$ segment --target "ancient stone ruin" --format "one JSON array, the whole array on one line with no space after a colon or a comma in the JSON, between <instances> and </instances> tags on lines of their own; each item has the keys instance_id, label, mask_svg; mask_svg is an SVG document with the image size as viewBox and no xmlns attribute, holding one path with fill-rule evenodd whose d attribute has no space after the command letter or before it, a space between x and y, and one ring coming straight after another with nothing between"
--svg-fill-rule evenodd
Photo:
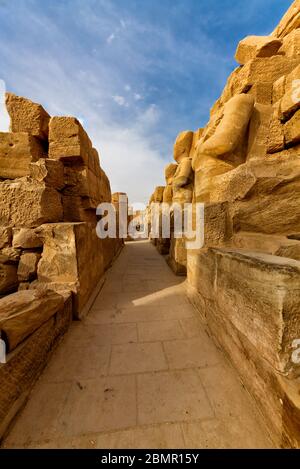
<instances>
[{"instance_id":1,"label":"ancient stone ruin","mask_svg":"<svg viewBox=\"0 0 300 469\"><path fill-rule=\"evenodd\" d=\"M242 383L239 395L243 396L245 387L266 423L272 446L300 448L300 74L300 0L296 0L273 33L267 37L250 36L239 42L236 53L237 67L230 76L221 96L212 107L209 121L204 128L179 133L174 146L174 159L165 169L166 185L155 187L143 220L141 212L129 213L127 195L121 192L111 194L109 180L100 165L99 155L79 121L72 117L50 117L41 105L8 93L6 103L11 121L10 133L0 133L0 318L1 343L7 348L6 364L0 363L0 440L6 435L54 350L74 319L82 321L78 331L88 330L86 342L103 340L104 344L96 353L105 353L103 371L96 358L88 379L97 379L99 390L80 384L75 365L70 374L73 387L64 416L61 432L77 426L77 437L94 432L106 433L103 441L118 445L119 430L129 445L137 434L147 441L172 441L173 447L179 446L184 432L202 437L195 442L205 448L207 434L217 435L232 424L216 417L216 409L223 407L226 398L211 405L208 389L213 395L226 373L216 377L211 370L219 366L219 350L223 351ZM150 243L128 243L118 261L114 285L108 285L102 297L105 274L124 246L123 237L99 239L96 228L100 217L96 210L101 202L112 203L118 213L124 204L127 221L149 225L151 242L166 259L169 269ZM195 214L199 203L204 211L204 245L198 249L189 249L186 236L175 237L174 204L182 208L192 204ZM170 236L153 234L152 213L163 202L171 213ZM189 355L201 342L207 347L204 363ZM211 374L213 384L205 388L198 374L200 367ZM96 297L99 305L94 310L94 322L84 323ZM84 411L78 421L72 412L74 402ZM50 410L43 421L43 437L49 437L47 425ZM57 364L66 363L57 361L54 375L65 372ZM53 409L61 397L57 392L52 401ZM199 333L199 317L206 332ZM135 253L137 260L130 263L130 253ZM157 218L162 221L164 214L161 209ZM62 357L73 365L73 357ZM252 409L249 405L247 416L251 419ZM98 398L89 400L95 391Z\"/></svg>"},{"instance_id":2,"label":"ancient stone ruin","mask_svg":"<svg viewBox=\"0 0 300 469\"><path fill-rule=\"evenodd\" d=\"M0 368L0 438L4 433L13 417L26 399L29 391L46 362L52 349L67 329L71 320L84 317L103 284L105 272L122 247L123 239L99 239L96 234L97 215L96 208L102 202L118 202L118 194L112 195L108 178L100 165L99 155L79 121L72 117L50 117L41 105L9 93L6 96L6 104L11 119L10 132L0 134L0 296L0 321L1 339L5 341L9 362Z\"/></svg>"},{"instance_id":3,"label":"ancient stone ruin","mask_svg":"<svg viewBox=\"0 0 300 469\"><path fill-rule=\"evenodd\" d=\"M300 447L300 363L292 359L294 349L300 338L300 101L300 2L296 0L273 33L267 37L249 36L240 42L235 53L239 65L230 76L221 96L212 107L209 121L204 129L179 133L174 146L174 163L168 165L165 172L166 186L156 188L150 200L148 210L153 202L203 203L205 216L204 247L198 250L187 250L184 238L167 240L160 238L153 240L159 252L164 255L175 273L187 275L188 294L217 343L222 347L238 371L247 389L256 400L268 423L270 431L278 446Z\"/></svg>"}]
</instances>

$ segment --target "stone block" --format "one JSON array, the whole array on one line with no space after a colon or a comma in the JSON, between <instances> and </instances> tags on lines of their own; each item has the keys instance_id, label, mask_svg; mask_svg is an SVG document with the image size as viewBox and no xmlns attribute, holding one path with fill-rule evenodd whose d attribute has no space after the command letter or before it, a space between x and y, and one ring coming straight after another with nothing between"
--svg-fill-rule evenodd
<instances>
[{"instance_id":1,"label":"stone block","mask_svg":"<svg viewBox=\"0 0 300 469\"><path fill-rule=\"evenodd\" d=\"M13 237L12 244L14 248L29 249L33 249L40 248L43 246L43 242L37 231L33 229L27 228L14 228L13 231Z\"/></svg>"},{"instance_id":2,"label":"stone block","mask_svg":"<svg viewBox=\"0 0 300 469\"><path fill-rule=\"evenodd\" d=\"M0 251L0 255L1 263L6 264L18 264L18 263L20 259L21 251L20 249L16 249L12 247L5 247Z\"/></svg>"},{"instance_id":3,"label":"stone block","mask_svg":"<svg viewBox=\"0 0 300 469\"><path fill-rule=\"evenodd\" d=\"M299 109L294 115L284 126L284 133L286 144L290 146L295 145L300 142L300 110Z\"/></svg>"},{"instance_id":4,"label":"stone block","mask_svg":"<svg viewBox=\"0 0 300 469\"><path fill-rule=\"evenodd\" d=\"M52 117L49 126L49 158L61 160L65 164L80 164L88 167L89 163L89 156L92 149L92 144L87 134L78 120L72 117Z\"/></svg>"},{"instance_id":5,"label":"stone block","mask_svg":"<svg viewBox=\"0 0 300 469\"><path fill-rule=\"evenodd\" d=\"M37 266L40 259L41 255L40 253L32 252L26 252L21 255L17 273L19 282L23 282L30 281L34 280L37 275Z\"/></svg>"},{"instance_id":6,"label":"stone block","mask_svg":"<svg viewBox=\"0 0 300 469\"><path fill-rule=\"evenodd\" d=\"M46 156L45 152L38 138L35 137L25 132L11 133L0 132L0 179L13 179L25 176L29 176L30 172L30 163L34 162Z\"/></svg>"},{"instance_id":7,"label":"stone block","mask_svg":"<svg viewBox=\"0 0 300 469\"><path fill-rule=\"evenodd\" d=\"M4 264L0 263L0 296L6 295L16 290L18 286L17 267L18 266L8 264Z\"/></svg>"},{"instance_id":8,"label":"stone block","mask_svg":"<svg viewBox=\"0 0 300 469\"><path fill-rule=\"evenodd\" d=\"M64 181L64 169L63 165L60 161L52 159L46 158L48 159L39 160L38 162L30 164L30 175L33 180L38 182L43 183L52 188L58 190L62 190L65 184Z\"/></svg>"},{"instance_id":9,"label":"stone block","mask_svg":"<svg viewBox=\"0 0 300 469\"><path fill-rule=\"evenodd\" d=\"M271 35L280 38L284 38L292 31L300 27L300 4L299 0L295 0L285 14L281 20L279 24Z\"/></svg>"},{"instance_id":10,"label":"stone block","mask_svg":"<svg viewBox=\"0 0 300 469\"><path fill-rule=\"evenodd\" d=\"M97 236L94 224L84 223L62 223L57 224L42 225L41 231L44 241L44 247L41 260L38 265L38 284L45 284L50 287L61 289L71 290L75 292L74 316L79 317L93 291L102 277L104 272L102 241ZM92 258L92 263L86 261Z\"/></svg>"},{"instance_id":11,"label":"stone block","mask_svg":"<svg viewBox=\"0 0 300 469\"><path fill-rule=\"evenodd\" d=\"M50 116L49 115L40 104L35 103L27 99L15 95L11 93L6 93L6 107L11 119L10 130L12 132L27 132L30 134L43 140L48 140L48 133Z\"/></svg>"},{"instance_id":12,"label":"stone block","mask_svg":"<svg viewBox=\"0 0 300 469\"><path fill-rule=\"evenodd\" d=\"M0 328L4 333L4 339L7 344L7 348L9 352L15 349L24 339L30 335L64 306L64 300L62 296L53 291L43 291L29 290L27 291L17 292L0 300Z\"/></svg>"},{"instance_id":13,"label":"stone block","mask_svg":"<svg viewBox=\"0 0 300 469\"><path fill-rule=\"evenodd\" d=\"M9 182L5 181L0 184L0 225L9 225L17 227L35 227L46 222L56 222L63 219L61 196L55 189L48 187L43 183L38 183L26 178Z\"/></svg>"},{"instance_id":14,"label":"stone block","mask_svg":"<svg viewBox=\"0 0 300 469\"><path fill-rule=\"evenodd\" d=\"M0 249L11 245L12 237L12 229L9 227L4 226L0 226Z\"/></svg>"},{"instance_id":15,"label":"stone block","mask_svg":"<svg viewBox=\"0 0 300 469\"><path fill-rule=\"evenodd\" d=\"M238 63L242 65L246 64L248 61L257 57L270 57L276 54L282 45L282 41L274 37L270 36L248 36L239 42L235 57Z\"/></svg>"}]
</instances>

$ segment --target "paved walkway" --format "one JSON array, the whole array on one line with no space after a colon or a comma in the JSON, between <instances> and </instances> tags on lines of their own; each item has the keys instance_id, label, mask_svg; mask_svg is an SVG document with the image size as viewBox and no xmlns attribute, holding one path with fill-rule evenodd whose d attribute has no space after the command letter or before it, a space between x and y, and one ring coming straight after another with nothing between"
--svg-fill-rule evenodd
<instances>
[{"instance_id":1,"label":"paved walkway","mask_svg":"<svg viewBox=\"0 0 300 469\"><path fill-rule=\"evenodd\" d=\"M211 340L197 317L197 313L187 300L184 293L184 279L175 276L153 246L147 242L134 242L127 245L107 276L107 280L88 317L81 323L73 323L70 329L35 387L30 399L5 443L5 447L60 448L192 448L271 447L270 443L260 416L235 373Z\"/></svg>"}]
</instances>

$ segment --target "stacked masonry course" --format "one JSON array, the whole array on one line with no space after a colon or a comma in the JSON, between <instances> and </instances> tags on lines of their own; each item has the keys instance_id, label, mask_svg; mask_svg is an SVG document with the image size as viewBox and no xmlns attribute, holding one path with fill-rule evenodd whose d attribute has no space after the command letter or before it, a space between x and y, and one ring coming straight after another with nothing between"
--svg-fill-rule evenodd
<instances>
[{"instance_id":1,"label":"stacked masonry course","mask_svg":"<svg viewBox=\"0 0 300 469\"><path fill-rule=\"evenodd\" d=\"M186 250L184 239L155 240L158 250L166 256L171 267L178 274L187 273L187 288L189 296L217 342L221 345L239 372L245 385L257 402L268 424L274 443L279 446L300 448L300 366L292 358L294 341L300 338L300 78L300 0L295 0L273 33L267 37L250 36L240 42L235 56L239 65L230 76L222 94L211 110L210 120L204 129L183 132L177 137L174 148L174 163L166 168L166 187L156 189L150 200L149 213L153 201L205 203L205 243L201 250Z\"/></svg>"},{"instance_id":2,"label":"stacked masonry course","mask_svg":"<svg viewBox=\"0 0 300 469\"><path fill-rule=\"evenodd\" d=\"M119 239L99 239L96 234L96 207L102 202L111 202L112 198L109 180L100 165L99 157L87 134L77 119L73 117L50 117L42 106L24 98L7 93L6 104L11 120L10 133L0 133L0 299L0 325L1 337L6 343L8 364L0 365L0 439L4 434L15 414L24 403L32 386L45 364L54 346L67 329L72 318L79 319L85 315L92 301L104 282L104 273L124 243Z\"/></svg>"}]
</instances>

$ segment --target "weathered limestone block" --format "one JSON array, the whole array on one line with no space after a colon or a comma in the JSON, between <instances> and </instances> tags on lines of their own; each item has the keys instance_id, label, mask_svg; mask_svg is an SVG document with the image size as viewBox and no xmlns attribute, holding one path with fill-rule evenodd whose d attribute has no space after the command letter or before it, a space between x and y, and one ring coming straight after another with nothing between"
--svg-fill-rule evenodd
<instances>
[{"instance_id":1,"label":"weathered limestone block","mask_svg":"<svg viewBox=\"0 0 300 469\"><path fill-rule=\"evenodd\" d=\"M300 55L300 31L299 29L295 29L285 36L283 40L283 44L279 51L279 53L283 54L289 57L298 56Z\"/></svg>"},{"instance_id":2,"label":"weathered limestone block","mask_svg":"<svg viewBox=\"0 0 300 469\"><path fill-rule=\"evenodd\" d=\"M224 104L231 98L237 94L242 93L247 93L251 88L251 87L257 83L267 82L272 83L276 82L279 78L292 72L299 63L299 58L295 57L292 58L279 55L276 55L269 58L256 58L247 62L244 66L236 69L231 75L220 99L222 104Z\"/></svg>"},{"instance_id":3,"label":"weathered limestone block","mask_svg":"<svg viewBox=\"0 0 300 469\"><path fill-rule=\"evenodd\" d=\"M291 237L286 237L282 235L270 235L261 233L245 232L241 232L235 233L232 239L233 245L238 248L243 249L271 254L277 256L289 258L300 261L300 235L299 240L295 239L288 239Z\"/></svg>"},{"instance_id":4,"label":"weathered limestone block","mask_svg":"<svg viewBox=\"0 0 300 469\"><path fill-rule=\"evenodd\" d=\"M14 248L29 249L33 249L40 248L43 246L43 242L39 235L38 234L34 229L26 228L14 228L13 231L13 236L12 245Z\"/></svg>"},{"instance_id":5,"label":"weathered limestone block","mask_svg":"<svg viewBox=\"0 0 300 469\"><path fill-rule=\"evenodd\" d=\"M272 103L273 89L273 84L269 82L257 82L259 83L255 83L249 91L249 94L253 95L256 104L269 105L273 104Z\"/></svg>"},{"instance_id":6,"label":"weathered limestone block","mask_svg":"<svg viewBox=\"0 0 300 469\"><path fill-rule=\"evenodd\" d=\"M17 413L23 408L34 384L37 380L48 361L52 353L71 323L72 311L72 299L70 294L64 300L65 302L62 308L30 335L20 346L7 356L7 363L3 365L0 364L0 439L4 436ZM43 316L39 310L39 315Z\"/></svg>"},{"instance_id":7,"label":"weathered limestone block","mask_svg":"<svg viewBox=\"0 0 300 469\"><path fill-rule=\"evenodd\" d=\"M79 318L90 296L102 277L104 272L102 242L97 236L94 225L87 223L61 223L55 224L44 225L40 228L44 241L44 247L41 259L38 265L38 284L45 284L50 288L71 290L75 293L74 316Z\"/></svg>"},{"instance_id":8,"label":"weathered limestone block","mask_svg":"<svg viewBox=\"0 0 300 469\"><path fill-rule=\"evenodd\" d=\"M287 77L283 76L281 77L273 83L272 102L274 104L278 102L283 97L285 93L286 82L286 78Z\"/></svg>"},{"instance_id":9,"label":"weathered limestone block","mask_svg":"<svg viewBox=\"0 0 300 469\"><path fill-rule=\"evenodd\" d=\"M71 195L63 195L62 199L63 205L63 220L66 222L87 222L96 223L96 211L91 209L90 199L85 199L79 196ZM94 204L92 208L95 208Z\"/></svg>"},{"instance_id":10,"label":"weathered limestone block","mask_svg":"<svg viewBox=\"0 0 300 469\"><path fill-rule=\"evenodd\" d=\"M271 153L276 153L283 150L285 145L284 128L279 118L279 111L278 106L275 106L271 118L270 123L268 140L267 145L267 152L273 154Z\"/></svg>"},{"instance_id":11,"label":"weathered limestone block","mask_svg":"<svg viewBox=\"0 0 300 469\"><path fill-rule=\"evenodd\" d=\"M19 282L24 282L34 280L37 274L37 266L40 259L41 255L40 253L32 252L26 252L21 255L17 273Z\"/></svg>"},{"instance_id":12,"label":"weathered limestone block","mask_svg":"<svg viewBox=\"0 0 300 469\"><path fill-rule=\"evenodd\" d=\"M178 163L184 158L188 157L190 152L193 141L193 139L194 135L192 131L185 131L183 132L182 132L178 135L174 145L174 160Z\"/></svg>"},{"instance_id":13,"label":"weathered limestone block","mask_svg":"<svg viewBox=\"0 0 300 469\"><path fill-rule=\"evenodd\" d=\"M221 315L222 319L229 323L251 342L255 349L257 354L262 357L277 371L286 375L300 374L300 369L291 360L293 340L299 337L300 329L299 314L299 291L298 286L300 271L300 265L298 261L256 252L227 249L210 249L202 251L199 255L191 254L191 260L189 264L190 274L189 281L203 298L214 302L214 308L209 310L208 314ZM206 316L208 323L210 318Z\"/></svg>"},{"instance_id":14,"label":"weathered limestone block","mask_svg":"<svg viewBox=\"0 0 300 469\"><path fill-rule=\"evenodd\" d=\"M64 190L64 195L72 195L86 197L96 200L96 207L98 200L98 204L101 198L100 177L95 176L95 175L89 168L85 167L65 167L65 182L66 186Z\"/></svg>"},{"instance_id":15,"label":"weathered limestone block","mask_svg":"<svg viewBox=\"0 0 300 469\"><path fill-rule=\"evenodd\" d=\"M274 37L270 36L248 36L239 43L235 56L238 63L242 65L246 64L248 61L257 57L270 57L276 54L282 45L282 41Z\"/></svg>"},{"instance_id":16,"label":"weathered limestone block","mask_svg":"<svg viewBox=\"0 0 300 469\"><path fill-rule=\"evenodd\" d=\"M10 227L4 226L0 226L0 249L11 245L12 237L12 230Z\"/></svg>"},{"instance_id":17,"label":"weathered limestone block","mask_svg":"<svg viewBox=\"0 0 300 469\"><path fill-rule=\"evenodd\" d=\"M6 181L0 183L0 224L5 225L29 227L34 227L46 222L55 222L63 218L61 199L60 193L42 183L33 182L32 180L23 178L15 180L10 182Z\"/></svg>"},{"instance_id":18,"label":"weathered limestone block","mask_svg":"<svg viewBox=\"0 0 300 469\"><path fill-rule=\"evenodd\" d=\"M18 292L26 290L29 290L30 288L30 282L21 282L20 284L19 282L18 291Z\"/></svg>"},{"instance_id":19,"label":"weathered limestone block","mask_svg":"<svg viewBox=\"0 0 300 469\"><path fill-rule=\"evenodd\" d=\"M35 103L27 99L15 95L11 93L6 93L6 106L11 119L10 132L27 132L30 134L43 140L48 140L48 132L50 116L49 115L40 104Z\"/></svg>"},{"instance_id":20,"label":"weathered limestone block","mask_svg":"<svg viewBox=\"0 0 300 469\"><path fill-rule=\"evenodd\" d=\"M18 263L20 259L21 251L20 249L16 249L12 247L5 247L0 251L0 255L1 263L6 264L18 264Z\"/></svg>"},{"instance_id":21,"label":"weathered limestone block","mask_svg":"<svg viewBox=\"0 0 300 469\"><path fill-rule=\"evenodd\" d=\"M0 263L0 296L5 295L12 292L16 290L18 285L17 268L15 265L6 264Z\"/></svg>"},{"instance_id":22,"label":"weathered limestone block","mask_svg":"<svg viewBox=\"0 0 300 469\"><path fill-rule=\"evenodd\" d=\"M298 287L300 268L299 262L258 253L220 249L204 250L199 254L189 253L189 295L208 325L215 339L224 349L239 372L247 388L255 398L265 417L276 446L299 447L300 442L299 433L295 426L299 420L299 399L294 399L290 388L297 385L297 380L292 379L300 370L291 360L293 350L292 343L295 337L299 337L299 291ZM290 376L288 381L282 375Z\"/></svg>"},{"instance_id":23,"label":"weathered limestone block","mask_svg":"<svg viewBox=\"0 0 300 469\"><path fill-rule=\"evenodd\" d=\"M106 174L102 168L101 167L100 173L101 171L100 184L100 198L101 202L106 202L110 203L111 201L111 189L109 180Z\"/></svg>"},{"instance_id":24,"label":"weathered limestone block","mask_svg":"<svg viewBox=\"0 0 300 469\"><path fill-rule=\"evenodd\" d=\"M39 160L38 162L30 164L30 175L33 180L42 183L44 183L48 186L53 188L57 190L62 190L65 184L64 181L64 169L63 165L60 161L52 159L46 158L48 159Z\"/></svg>"},{"instance_id":25,"label":"weathered limestone block","mask_svg":"<svg viewBox=\"0 0 300 469\"><path fill-rule=\"evenodd\" d=\"M252 114L249 127L248 147L247 152L247 160L254 159L263 158L266 156L269 144L270 132L270 124L272 116L273 110L272 105L267 105L255 103L253 114Z\"/></svg>"},{"instance_id":26,"label":"weathered limestone block","mask_svg":"<svg viewBox=\"0 0 300 469\"><path fill-rule=\"evenodd\" d=\"M264 160L254 160L238 167L230 172L215 179L215 185L210 194L212 202L232 202L229 209L234 231L250 231L271 234L292 234L300 231L300 214L299 210L300 196L300 161L299 156L287 158L283 156Z\"/></svg>"},{"instance_id":27,"label":"weathered limestone block","mask_svg":"<svg viewBox=\"0 0 300 469\"><path fill-rule=\"evenodd\" d=\"M11 133L0 132L0 179L14 179L19 177L28 176L30 173L30 163L34 162L46 156L43 148L38 138L35 137L25 132Z\"/></svg>"},{"instance_id":28,"label":"weathered limestone block","mask_svg":"<svg viewBox=\"0 0 300 469\"><path fill-rule=\"evenodd\" d=\"M271 35L279 38L283 38L288 35L292 31L300 27L300 0L295 0L290 7L286 13L283 17L279 24Z\"/></svg>"},{"instance_id":29,"label":"weathered limestone block","mask_svg":"<svg viewBox=\"0 0 300 469\"><path fill-rule=\"evenodd\" d=\"M294 114L294 115L284 126L284 131L285 141L287 145L294 145L300 142L300 110Z\"/></svg>"},{"instance_id":30,"label":"weathered limestone block","mask_svg":"<svg viewBox=\"0 0 300 469\"><path fill-rule=\"evenodd\" d=\"M72 164L74 163L89 166L89 155L92 150L92 145L90 139L78 120L73 117L52 117L49 126L49 158L62 160L64 164Z\"/></svg>"},{"instance_id":31,"label":"weathered limestone block","mask_svg":"<svg viewBox=\"0 0 300 469\"><path fill-rule=\"evenodd\" d=\"M204 211L204 218L205 222L204 229L204 247L216 247L224 245L232 236L232 231L229 219L228 210L228 205L225 201L225 203L209 203L205 204Z\"/></svg>"},{"instance_id":32,"label":"weathered limestone block","mask_svg":"<svg viewBox=\"0 0 300 469\"><path fill-rule=\"evenodd\" d=\"M167 257L167 262L175 274L179 276L185 276L187 271L187 252L185 243L185 239L181 238L176 239L173 233L171 233L170 249L168 259Z\"/></svg>"}]
</instances>

